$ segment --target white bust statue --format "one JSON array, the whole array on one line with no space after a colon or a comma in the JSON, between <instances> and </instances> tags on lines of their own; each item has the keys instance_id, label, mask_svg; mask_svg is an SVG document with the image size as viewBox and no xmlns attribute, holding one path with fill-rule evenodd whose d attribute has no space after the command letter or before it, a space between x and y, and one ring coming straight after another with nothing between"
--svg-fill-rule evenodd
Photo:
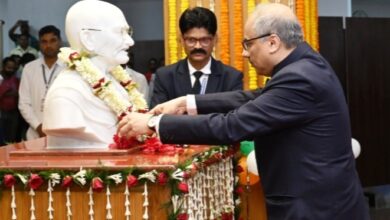
<instances>
[{"instance_id":1,"label":"white bust statue","mask_svg":"<svg viewBox=\"0 0 390 220\"><path fill-rule=\"evenodd\" d=\"M109 144L113 142L113 136L116 132L118 120L117 114L100 98L94 95L94 91L90 84L80 75L77 69L66 69L61 72L49 90L45 100L44 111L43 131L47 134L48 148L54 149L69 148L67 149L88 148L108 148ZM97 0L84 0L76 3L70 8L66 16L65 28L67 38L69 41L71 49L80 53L88 53L92 65L111 82L111 84L116 91L120 99L129 100L129 95L122 85L109 73L113 68L128 61L127 49L135 43L129 34L130 28L121 10L117 7L109 3Z\"/></svg>"}]
</instances>

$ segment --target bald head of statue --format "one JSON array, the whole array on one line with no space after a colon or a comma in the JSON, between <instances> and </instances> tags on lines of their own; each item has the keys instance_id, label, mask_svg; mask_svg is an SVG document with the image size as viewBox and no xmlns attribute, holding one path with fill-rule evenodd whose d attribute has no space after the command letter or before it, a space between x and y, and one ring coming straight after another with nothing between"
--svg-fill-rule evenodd
<instances>
[{"instance_id":1,"label":"bald head of statue","mask_svg":"<svg viewBox=\"0 0 390 220\"><path fill-rule=\"evenodd\" d=\"M127 50L135 43L130 35L132 31L131 28L127 23L124 15L118 7L107 2L96 0L83 0L74 4L68 11L65 22L65 32L71 48L80 52L87 52L93 57L109 66L116 66L120 64L124 64L128 62Z\"/></svg>"}]
</instances>

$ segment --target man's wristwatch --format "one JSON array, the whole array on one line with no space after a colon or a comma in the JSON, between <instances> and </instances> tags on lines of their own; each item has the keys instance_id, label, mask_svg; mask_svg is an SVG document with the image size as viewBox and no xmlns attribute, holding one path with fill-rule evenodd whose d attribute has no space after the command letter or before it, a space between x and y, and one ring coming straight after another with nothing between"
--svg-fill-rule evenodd
<instances>
[{"instance_id":1,"label":"man's wristwatch","mask_svg":"<svg viewBox=\"0 0 390 220\"><path fill-rule=\"evenodd\" d=\"M154 115L150 117L147 124L148 128L154 131L155 133L157 124L158 120L158 116L156 115Z\"/></svg>"}]
</instances>

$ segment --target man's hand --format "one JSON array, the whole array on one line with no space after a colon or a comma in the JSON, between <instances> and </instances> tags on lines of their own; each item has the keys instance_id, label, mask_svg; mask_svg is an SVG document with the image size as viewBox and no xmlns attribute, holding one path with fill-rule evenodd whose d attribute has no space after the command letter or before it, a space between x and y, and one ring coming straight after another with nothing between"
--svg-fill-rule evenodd
<instances>
[{"instance_id":1,"label":"man's hand","mask_svg":"<svg viewBox=\"0 0 390 220\"><path fill-rule=\"evenodd\" d=\"M156 115L161 114L174 114L181 115L185 113L186 113L187 109L186 96L182 96L177 98L158 105L153 108L149 113Z\"/></svg>"},{"instance_id":2,"label":"man's hand","mask_svg":"<svg viewBox=\"0 0 390 220\"><path fill-rule=\"evenodd\" d=\"M154 132L147 126L147 124L149 120L153 115L152 114L148 114L132 112L133 113L130 113L121 120L118 125L118 128L117 132L120 137L124 136L125 137L131 138L132 137L136 137L140 135L150 135Z\"/></svg>"}]
</instances>

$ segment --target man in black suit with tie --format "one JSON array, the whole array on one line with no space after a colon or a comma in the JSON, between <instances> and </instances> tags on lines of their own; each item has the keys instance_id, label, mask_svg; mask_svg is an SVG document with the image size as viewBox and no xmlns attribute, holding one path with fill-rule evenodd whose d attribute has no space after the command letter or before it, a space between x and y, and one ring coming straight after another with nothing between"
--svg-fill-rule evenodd
<instances>
[{"instance_id":1,"label":"man in black suit with tie","mask_svg":"<svg viewBox=\"0 0 390 220\"><path fill-rule=\"evenodd\" d=\"M181 41L187 57L171 65L158 69L155 76L153 93L151 97L151 107L178 97L189 94L200 94L239 90L243 89L242 73L232 67L226 65L212 57L212 52L217 40L216 32L217 30L217 22L215 14L207 8L199 7L195 7L184 11L179 20L179 24L181 32Z\"/></svg>"},{"instance_id":2,"label":"man in black suit with tie","mask_svg":"<svg viewBox=\"0 0 390 220\"><path fill-rule=\"evenodd\" d=\"M257 71L272 77L261 91L251 92L240 91L181 97L155 107L150 113L163 115L156 115L132 113L119 123L119 136L133 136L146 133L151 134L155 129L163 143L212 144L227 144L249 139L255 139L256 157L266 199L268 220L350 220L369 220L368 208L356 170L351 145L351 133L348 109L343 91L336 75L326 60L303 41L301 28L295 15L288 7L280 4L259 4L253 14L249 17L244 29L243 56L247 57ZM202 115L167 115L174 113L190 113L191 109Z\"/></svg>"}]
</instances>

